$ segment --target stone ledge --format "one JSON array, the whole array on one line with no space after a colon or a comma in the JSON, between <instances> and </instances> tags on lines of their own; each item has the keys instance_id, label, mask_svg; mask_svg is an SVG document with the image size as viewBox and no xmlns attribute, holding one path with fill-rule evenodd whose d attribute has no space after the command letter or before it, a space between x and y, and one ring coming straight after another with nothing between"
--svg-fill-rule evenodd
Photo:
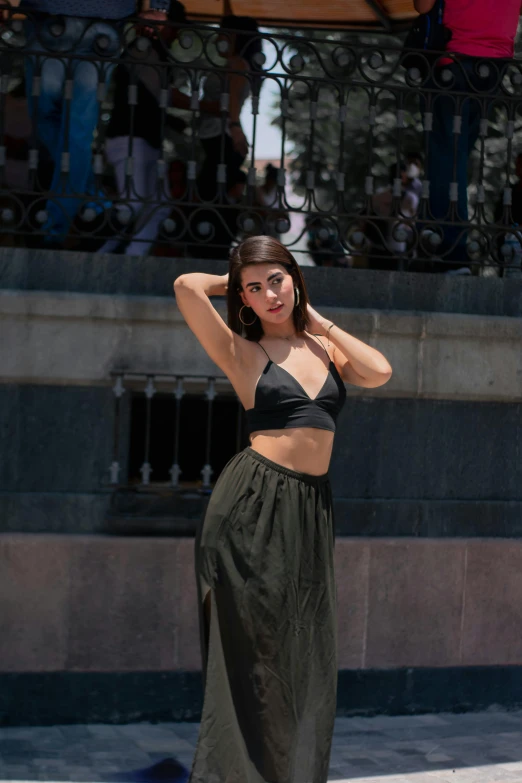
<instances>
[{"instance_id":1,"label":"stone ledge","mask_svg":"<svg viewBox=\"0 0 522 783\"><path fill-rule=\"evenodd\" d=\"M64 292L0 290L0 317L42 318L74 320L147 321L186 324L176 304L175 298L134 295L116 295ZM374 310L324 305L322 310L337 322L344 322L356 331L375 335L397 335L422 337L435 336L457 336L471 339L522 340L522 318L439 312L434 313L417 311L407 312L388 310ZM214 297L212 301L217 311L226 318L226 304L223 297Z\"/></svg>"},{"instance_id":2,"label":"stone ledge","mask_svg":"<svg viewBox=\"0 0 522 783\"><path fill-rule=\"evenodd\" d=\"M154 374L222 375L221 371L212 363L184 322L172 298L113 296L94 294L0 291L0 315L4 340L0 343L0 383L108 386L112 371ZM384 387L372 390L348 387L351 396L396 398L405 397L463 400L518 402L522 397L522 354L519 349L522 336L522 318L436 313L405 313L386 311L351 310L324 306L320 310L343 328L382 350L395 368L392 378ZM224 301L219 301L216 308L224 315Z\"/></svg>"},{"instance_id":3,"label":"stone ledge","mask_svg":"<svg viewBox=\"0 0 522 783\"><path fill-rule=\"evenodd\" d=\"M440 274L306 267L302 268L311 300L317 306L331 306L385 310L421 311L509 316L522 316L522 280L478 277L463 277ZM144 260L118 255L50 251L18 248L0 248L0 288L9 289L52 291L75 291L89 293L165 296L170 297L173 280L180 274L195 271L223 274L228 268L227 262L221 261L151 257Z\"/></svg>"}]
</instances>

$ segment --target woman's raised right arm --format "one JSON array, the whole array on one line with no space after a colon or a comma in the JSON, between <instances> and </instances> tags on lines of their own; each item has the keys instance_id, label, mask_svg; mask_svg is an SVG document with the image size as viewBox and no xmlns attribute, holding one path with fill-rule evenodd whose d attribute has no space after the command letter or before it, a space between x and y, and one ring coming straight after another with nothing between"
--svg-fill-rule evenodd
<instances>
[{"instance_id":1,"label":"woman's raised right arm","mask_svg":"<svg viewBox=\"0 0 522 783\"><path fill-rule=\"evenodd\" d=\"M202 273L190 273L179 276L174 283L174 290L177 304L187 324L212 360L226 373L236 369L241 363L246 340L231 330L210 302L209 296L225 295L227 290L228 274L222 276Z\"/></svg>"}]
</instances>

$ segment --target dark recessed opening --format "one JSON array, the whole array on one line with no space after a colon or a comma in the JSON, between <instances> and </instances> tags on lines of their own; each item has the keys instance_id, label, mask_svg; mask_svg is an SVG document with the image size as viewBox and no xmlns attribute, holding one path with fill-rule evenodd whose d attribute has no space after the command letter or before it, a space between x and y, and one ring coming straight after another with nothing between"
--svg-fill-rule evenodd
<instances>
[{"instance_id":1,"label":"dark recessed opening","mask_svg":"<svg viewBox=\"0 0 522 783\"><path fill-rule=\"evenodd\" d=\"M181 401L179 443L179 463L181 470L180 485L198 483L202 481L201 471L206 462L207 427L209 406L205 396L193 394L185 394ZM215 397L212 408L210 451L210 464L213 470L212 483L216 481L221 471L232 456L247 445L244 417L237 398L231 395ZM173 395L156 393L151 401L150 445L149 460L152 470L150 477L151 484L171 482L170 470L174 460L176 401ZM129 483L138 484L142 481L140 469L145 461L146 421L146 396L137 392L132 394L130 424L129 469L128 477ZM238 425L241 433L238 440Z\"/></svg>"}]
</instances>

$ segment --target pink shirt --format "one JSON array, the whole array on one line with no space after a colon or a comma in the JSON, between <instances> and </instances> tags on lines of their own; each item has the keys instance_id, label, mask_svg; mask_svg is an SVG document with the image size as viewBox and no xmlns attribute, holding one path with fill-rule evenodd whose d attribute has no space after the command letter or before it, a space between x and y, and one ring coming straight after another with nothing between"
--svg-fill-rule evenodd
<instances>
[{"instance_id":1,"label":"pink shirt","mask_svg":"<svg viewBox=\"0 0 522 783\"><path fill-rule=\"evenodd\" d=\"M517 29L521 6L521 0L444 0L444 23L452 32L452 37L447 46L448 51L479 57L512 58L514 51L514 41Z\"/></svg>"}]
</instances>

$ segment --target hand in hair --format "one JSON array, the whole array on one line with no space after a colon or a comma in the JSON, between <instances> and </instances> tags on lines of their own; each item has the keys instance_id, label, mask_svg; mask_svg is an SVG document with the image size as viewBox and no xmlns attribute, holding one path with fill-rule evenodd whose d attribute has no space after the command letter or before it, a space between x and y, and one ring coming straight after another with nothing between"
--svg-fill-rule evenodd
<instances>
[{"instance_id":1,"label":"hand in hair","mask_svg":"<svg viewBox=\"0 0 522 783\"><path fill-rule=\"evenodd\" d=\"M308 303L307 306L307 312L309 320L308 323L308 331L313 334L326 335L327 330L332 322L322 316Z\"/></svg>"}]
</instances>

